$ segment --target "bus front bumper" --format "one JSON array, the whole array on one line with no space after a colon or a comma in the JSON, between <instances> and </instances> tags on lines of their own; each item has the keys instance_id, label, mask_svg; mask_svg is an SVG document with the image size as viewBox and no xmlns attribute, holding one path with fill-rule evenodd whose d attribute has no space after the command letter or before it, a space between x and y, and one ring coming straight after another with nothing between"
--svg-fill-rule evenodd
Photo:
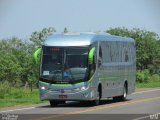
<instances>
[{"instance_id":1,"label":"bus front bumper","mask_svg":"<svg viewBox=\"0 0 160 120\"><path fill-rule=\"evenodd\" d=\"M40 99L43 100L56 100L71 101L86 101L95 100L96 98L96 90L92 88L93 89L89 88L88 89L79 91L77 92L70 92L60 91L44 90L40 89Z\"/></svg>"}]
</instances>

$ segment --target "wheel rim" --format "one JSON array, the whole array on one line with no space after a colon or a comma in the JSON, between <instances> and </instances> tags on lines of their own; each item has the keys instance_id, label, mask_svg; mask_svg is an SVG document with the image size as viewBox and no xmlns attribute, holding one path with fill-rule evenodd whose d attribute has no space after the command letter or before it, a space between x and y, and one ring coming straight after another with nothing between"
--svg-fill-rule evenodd
<instances>
[{"instance_id":1,"label":"wheel rim","mask_svg":"<svg viewBox=\"0 0 160 120\"><path fill-rule=\"evenodd\" d=\"M125 99L127 97L126 88L125 86L124 88L124 94L123 95Z\"/></svg>"}]
</instances>

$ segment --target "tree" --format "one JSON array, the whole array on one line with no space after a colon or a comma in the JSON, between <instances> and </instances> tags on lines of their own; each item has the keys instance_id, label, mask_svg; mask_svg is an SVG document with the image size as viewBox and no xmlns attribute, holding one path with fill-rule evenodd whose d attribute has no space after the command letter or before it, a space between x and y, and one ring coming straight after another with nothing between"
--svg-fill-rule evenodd
<instances>
[{"instance_id":1,"label":"tree","mask_svg":"<svg viewBox=\"0 0 160 120\"><path fill-rule=\"evenodd\" d=\"M26 51L24 47L25 44L19 39L14 37L14 38L9 39L5 40L1 40L0 43L0 56L1 54L0 61L0 79L3 83L3 81L7 81L11 83L13 87L14 86L18 84L16 83L18 83L22 82L20 80L21 76L23 73L23 68L22 63L25 61L23 61L27 54L26 55Z\"/></svg>"},{"instance_id":2,"label":"tree","mask_svg":"<svg viewBox=\"0 0 160 120\"><path fill-rule=\"evenodd\" d=\"M36 31L31 34L30 41L32 41L36 48L37 47L41 47L41 46L44 41L48 36L54 34L52 33L57 31L52 27L48 27L50 28L44 28L40 31Z\"/></svg>"},{"instance_id":3,"label":"tree","mask_svg":"<svg viewBox=\"0 0 160 120\"><path fill-rule=\"evenodd\" d=\"M9 84L13 87L19 87L24 86L29 83L30 87L32 87L32 83L36 84L37 79L38 77L36 76L38 72L39 71L35 68L38 67L34 64L33 57L32 53L29 51L33 51L31 47L31 43L22 40L15 37L8 39L0 40L0 77L0 81L3 82L9 82Z\"/></svg>"},{"instance_id":4,"label":"tree","mask_svg":"<svg viewBox=\"0 0 160 120\"><path fill-rule=\"evenodd\" d=\"M69 32L67 28L65 26L64 31L64 33L68 33Z\"/></svg>"}]
</instances>

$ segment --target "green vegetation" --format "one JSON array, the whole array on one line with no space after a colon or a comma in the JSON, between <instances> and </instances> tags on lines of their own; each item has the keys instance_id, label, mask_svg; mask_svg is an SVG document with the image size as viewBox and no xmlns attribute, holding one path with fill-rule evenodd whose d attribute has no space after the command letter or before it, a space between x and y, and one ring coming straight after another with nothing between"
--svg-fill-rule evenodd
<instances>
[{"instance_id":1,"label":"green vegetation","mask_svg":"<svg viewBox=\"0 0 160 120\"><path fill-rule=\"evenodd\" d=\"M137 70L137 88L151 88L160 87L160 75L155 73L153 74L148 70L150 69L146 69L142 70Z\"/></svg>"},{"instance_id":2,"label":"green vegetation","mask_svg":"<svg viewBox=\"0 0 160 120\"><path fill-rule=\"evenodd\" d=\"M38 70L39 65L34 62L33 58L33 54L36 49L39 48L44 41L48 36L52 34L57 30L51 27L49 28L45 28L40 31L36 31L31 34L29 40L25 40L14 37L7 39L1 39L0 42L0 98L0 107L18 105L16 104L21 104L40 103L38 90L37 90ZM116 35L134 38L136 42L137 65L137 87L160 87L160 38L156 33L135 28L129 31L127 28L111 28L105 32L107 32L113 35ZM68 32L68 28L64 28L64 33Z\"/></svg>"},{"instance_id":3,"label":"green vegetation","mask_svg":"<svg viewBox=\"0 0 160 120\"><path fill-rule=\"evenodd\" d=\"M33 87L37 85L38 75L38 65L34 63L33 54L35 50L36 49L41 46L42 43L48 35L52 34L55 31L54 28L44 28L42 31L38 32L33 32L28 42L21 39L14 37L10 39L6 39L0 40L0 82L3 83L7 81L9 85L13 87L17 87L21 88L23 87L26 89L28 86L32 91L32 87Z\"/></svg>"},{"instance_id":4,"label":"green vegetation","mask_svg":"<svg viewBox=\"0 0 160 120\"><path fill-rule=\"evenodd\" d=\"M139 81L136 85L136 88L153 88L160 87L160 81L155 81L157 82L150 81L152 82L144 83L139 83Z\"/></svg>"},{"instance_id":5,"label":"green vegetation","mask_svg":"<svg viewBox=\"0 0 160 120\"><path fill-rule=\"evenodd\" d=\"M39 95L38 89L33 89L31 92L30 89L18 88L16 88L10 87L8 83L6 82L4 83L0 83L0 108L2 107L6 107L13 106L21 104L21 105L34 104L43 103L41 100L40 102Z\"/></svg>"},{"instance_id":6,"label":"green vegetation","mask_svg":"<svg viewBox=\"0 0 160 120\"><path fill-rule=\"evenodd\" d=\"M35 64L33 57L34 50L41 46L42 43L48 35L51 35L54 31L55 33L55 29L50 27L51 28L45 28L38 32L33 32L29 40L24 40L14 37L13 38L0 40L0 91L0 107L11 106L17 105L20 104L25 104L40 103L39 94L37 89L38 71L38 64Z\"/></svg>"},{"instance_id":7,"label":"green vegetation","mask_svg":"<svg viewBox=\"0 0 160 120\"><path fill-rule=\"evenodd\" d=\"M68 33L69 32L67 28L65 26L63 33Z\"/></svg>"},{"instance_id":8,"label":"green vegetation","mask_svg":"<svg viewBox=\"0 0 160 120\"><path fill-rule=\"evenodd\" d=\"M145 70L139 73L138 71L137 75L138 73L137 77L138 75L137 80L138 78L137 82L138 81L136 85L137 88L153 88L160 87L160 75L156 74L151 75L147 72L150 72L147 70Z\"/></svg>"}]
</instances>

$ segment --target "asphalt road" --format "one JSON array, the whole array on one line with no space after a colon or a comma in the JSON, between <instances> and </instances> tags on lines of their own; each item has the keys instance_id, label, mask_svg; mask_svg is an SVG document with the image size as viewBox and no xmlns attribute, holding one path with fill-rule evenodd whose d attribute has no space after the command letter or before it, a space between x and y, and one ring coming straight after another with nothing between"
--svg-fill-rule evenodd
<instances>
[{"instance_id":1,"label":"asphalt road","mask_svg":"<svg viewBox=\"0 0 160 120\"><path fill-rule=\"evenodd\" d=\"M30 106L25 106L21 107L21 106L14 108L8 108L6 109L0 110L0 115L1 113L0 119L5 120L7 120L4 118L18 118L18 120L23 120L27 119L34 120L50 120L54 119L61 120L75 120L73 119L80 120L98 120L96 119L103 120L142 120L146 119L151 120L151 119L155 120L158 119L160 120L160 88L155 88L157 89L145 90L136 92L130 95L128 95L127 101L121 102L113 102L112 99L109 99L102 101L102 104L98 106L93 106L83 105L78 102L67 102L66 104L62 104L56 107L52 108L47 104L42 104Z\"/></svg>"}]
</instances>

